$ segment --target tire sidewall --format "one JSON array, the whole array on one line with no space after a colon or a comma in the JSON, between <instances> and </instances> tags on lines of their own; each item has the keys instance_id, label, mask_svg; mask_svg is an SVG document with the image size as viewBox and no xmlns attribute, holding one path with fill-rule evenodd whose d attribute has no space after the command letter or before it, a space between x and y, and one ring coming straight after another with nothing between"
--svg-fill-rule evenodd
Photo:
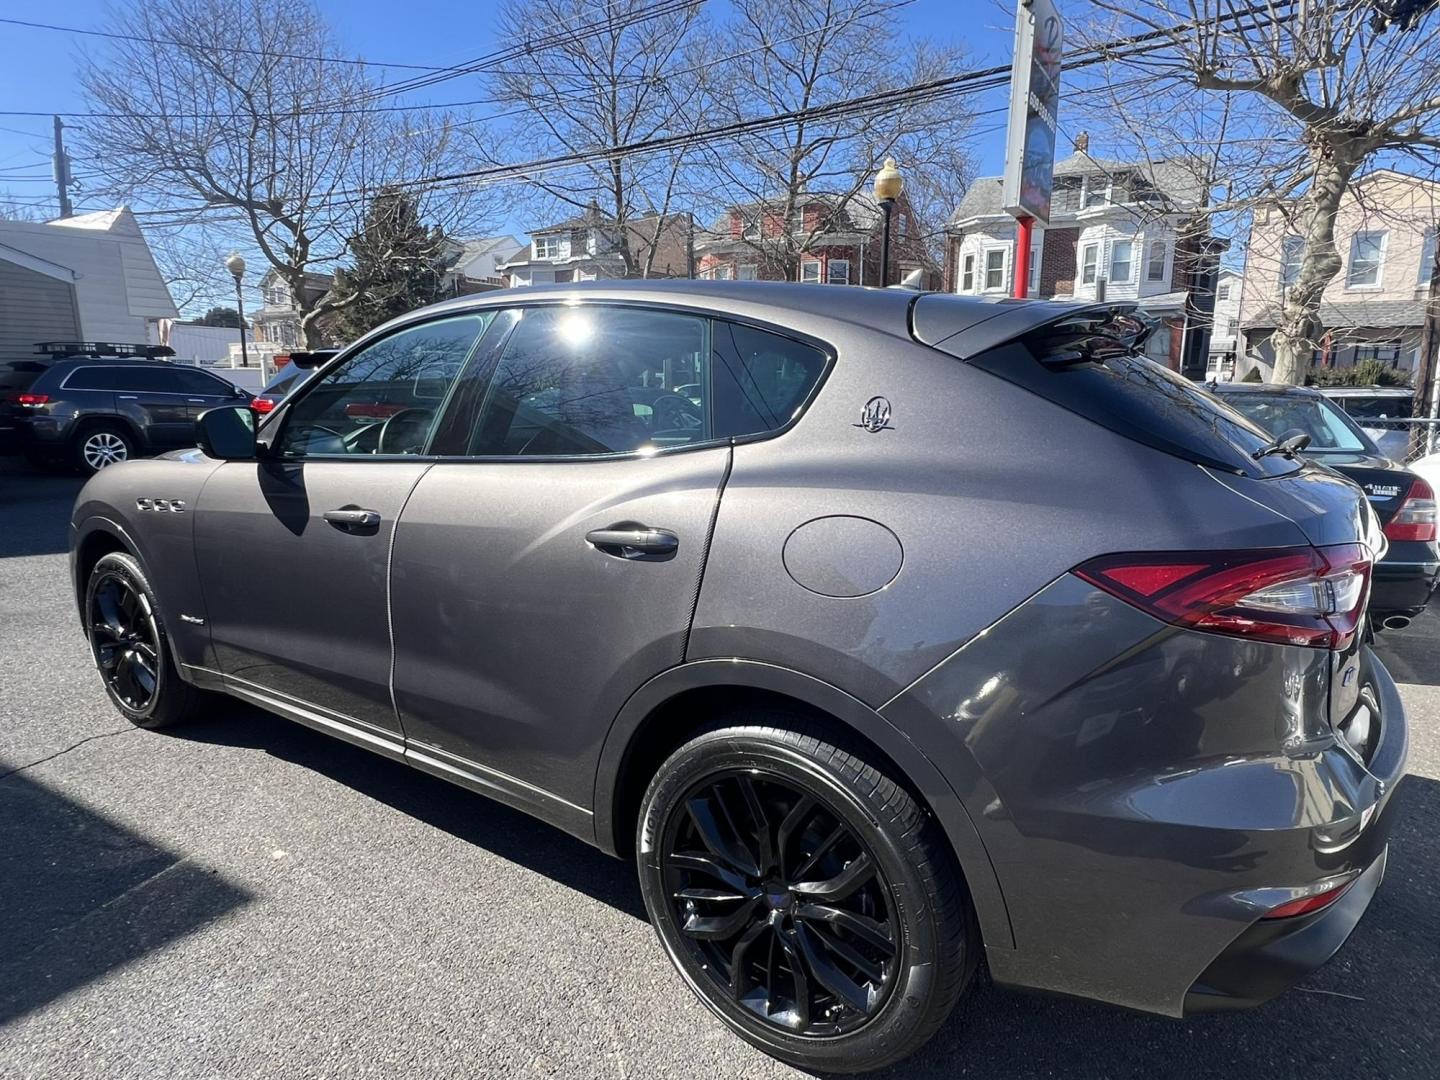
<instances>
[{"instance_id":1,"label":"tire sidewall","mask_svg":"<svg viewBox=\"0 0 1440 1080\"><path fill-rule=\"evenodd\" d=\"M113 705L130 721L140 727L157 727L169 722L167 700L176 677L172 667L167 636L160 618L158 603L137 559L125 553L109 553L97 561L86 584L84 613L86 634L92 657L107 694ZM156 643L157 663L157 688L144 710L133 709L118 696L101 669L99 652L91 626L94 597L101 584L111 578L120 579L133 588L141 599Z\"/></svg>"},{"instance_id":2,"label":"tire sidewall","mask_svg":"<svg viewBox=\"0 0 1440 1080\"><path fill-rule=\"evenodd\" d=\"M926 1002L934 988L939 950L935 912L898 840L871 806L830 769L806 753L758 732L718 731L687 744L662 766L645 795L637 828L636 850L641 890L652 923L669 958L702 1002L743 1038L773 1056L808 1067L851 1070L896 1057L926 1019ZM749 1011L712 991L714 980L699 968L684 942L667 895L660 863L660 844L684 794L711 773L751 768L769 772L805 787L853 827L877 860L902 931L902 962L895 985L881 1011L861 1028L842 1035L807 1038L789 1035L758 1020Z\"/></svg>"}]
</instances>

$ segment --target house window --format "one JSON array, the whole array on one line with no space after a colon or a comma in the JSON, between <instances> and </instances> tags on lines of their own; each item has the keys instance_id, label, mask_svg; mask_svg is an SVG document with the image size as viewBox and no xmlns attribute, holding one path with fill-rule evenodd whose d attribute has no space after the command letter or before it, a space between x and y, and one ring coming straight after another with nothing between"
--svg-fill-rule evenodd
<instances>
[{"instance_id":1,"label":"house window","mask_svg":"<svg viewBox=\"0 0 1440 1080\"><path fill-rule=\"evenodd\" d=\"M1218 286L1217 298L1220 302L1229 300L1231 292L1231 287L1229 283L1225 283Z\"/></svg>"},{"instance_id":2,"label":"house window","mask_svg":"<svg viewBox=\"0 0 1440 1080\"><path fill-rule=\"evenodd\" d=\"M1096 281L1098 261L1098 244L1086 244L1082 250L1081 269L1081 283L1085 285L1093 285Z\"/></svg>"},{"instance_id":3,"label":"house window","mask_svg":"<svg viewBox=\"0 0 1440 1080\"><path fill-rule=\"evenodd\" d=\"M732 280L734 275L734 270L732 266L728 264L721 264L714 267L714 280Z\"/></svg>"},{"instance_id":4,"label":"house window","mask_svg":"<svg viewBox=\"0 0 1440 1080\"><path fill-rule=\"evenodd\" d=\"M975 286L975 272L976 256L972 253L963 256L960 292L965 293L973 293Z\"/></svg>"},{"instance_id":5,"label":"house window","mask_svg":"<svg viewBox=\"0 0 1440 1080\"><path fill-rule=\"evenodd\" d=\"M1004 275L1005 249L1001 248L988 249L985 253L984 288L987 291L1004 289Z\"/></svg>"},{"instance_id":6,"label":"house window","mask_svg":"<svg viewBox=\"0 0 1440 1080\"><path fill-rule=\"evenodd\" d=\"M1297 282L1306 242L1300 236L1288 235L1282 241L1280 280L1281 286L1292 286Z\"/></svg>"},{"instance_id":7,"label":"house window","mask_svg":"<svg viewBox=\"0 0 1440 1080\"><path fill-rule=\"evenodd\" d=\"M1032 296L1038 292L1039 284L1039 268L1040 252L1038 246L1032 246L1029 255L1027 292Z\"/></svg>"},{"instance_id":8,"label":"house window","mask_svg":"<svg viewBox=\"0 0 1440 1080\"><path fill-rule=\"evenodd\" d=\"M568 243L562 236L543 236L534 238L535 259L556 259L568 256Z\"/></svg>"},{"instance_id":9,"label":"house window","mask_svg":"<svg viewBox=\"0 0 1440 1080\"><path fill-rule=\"evenodd\" d=\"M737 268L737 278L740 280L755 280L757 277L757 265L752 263L747 264L740 264Z\"/></svg>"},{"instance_id":10,"label":"house window","mask_svg":"<svg viewBox=\"0 0 1440 1080\"><path fill-rule=\"evenodd\" d=\"M1383 231L1366 231L1356 233L1352 239L1346 283L1347 288L1361 288L1376 287L1380 285L1384 251L1388 234Z\"/></svg>"},{"instance_id":11,"label":"house window","mask_svg":"<svg viewBox=\"0 0 1440 1080\"><path fill-rule=\"evenodd\" d=\"M289 305L290 299L289 290L283 286L275 286L262 289L263 302L266 306L277 307L284 307Z\"/></svg>"},{"instance_id":12,"label":"house window","mask_svg":"<svg viewBox=\"0 0 1440 1080\"><path fill-rule=\"evenodd\" d=\"M1146 279L1151 282L1163 281L1165 276L1165 266L1167 247L1164 240L1154 240L1150 243Z\"/></svg>"},{"instance_id":13,"label":"house window","mask_svg":"<svg viewBox=\"0 0 1440 1080\"><path fill-rule=\"evenodd\" d=\"M1435 270L1437 239L1440 234L1440 230L1431 227L1423 236L1417 283L1422 286L1428 286Z\"/></svg>"},{"instance_id":14,"label":"house window","mask_svg":"<svg viewBox=\"0 0 1440 1080\"><path fill-rule=\"evenodd\" d=\"M830 284L850 284L850 264L848 259L832 259L827 262L827 279Z\"/></svg>"},{"instance_id":15,"label":"house window","mask_svg":"<svg viewBox=\"0 0 1440 1080\"><path fill-rule=\"evenodd\" d=\"M1238 318L1228 318L1226 332L1228 337L1234 338L1238 331Z\"/></svg>"},{"instance_id":16,"label":"house window","mask_svg":"<svg viewBox=\"0 0 1440 1080\"><path fill-rule=\"evenodd\" d=\"M1110 182L1108 178L1097 176L1085 177L1083 202L1082 207L1087 208L1102 206L1108 203L1110 194Z\"/></svg>"},{"instance_id":17,"label":"house window","mask_svg":"<svg viewBox=\"0 0 1440 1080\"><path fill-rule=\"evenodd\" d=\"M1398 366L1402 344L1398 342L1380 343L1364 345L1357 345L1355 352L1355 362L1358 363L1369 360L1376 360L1390 367Z\"/></svg>"},{"instance_id":18,"label":"house window","mask_svg":"<svg viewBox=\"0 0 1440 1080\"><path fill-rule=\"evenodd\" d=\"M1130 240L1115 240L1112 244L1109 280L1115 283L1130 283L1133 279L1133 250L1134 242Z\"/></svg>"},{"instance_id":19,"label":"house window","mask_svg":"<svg viewBox=\"0 0 1440 1080\"><path fill-rule=\"evenodd\" d=\"M821 280L821 264L819 260L809 259L811 260L802 260L801 267L801 281L808 283L819 283Z\"/></svg>"},{"instance_id":20,"label":"house window","mask_svg":"<svg viewBox=\"0 0 1440 1080\"><path fill-rule=\"evenodd\" d=\"M746 214L743 219L743 239L759 239L762 234L762 222L761 215L758 211Z\"/></svg>"}]
</instances>

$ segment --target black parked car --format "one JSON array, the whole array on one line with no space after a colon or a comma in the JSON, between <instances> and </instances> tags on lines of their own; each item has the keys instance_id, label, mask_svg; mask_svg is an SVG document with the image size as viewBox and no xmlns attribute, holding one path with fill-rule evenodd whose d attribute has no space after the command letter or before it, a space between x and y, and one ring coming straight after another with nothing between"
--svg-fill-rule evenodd
<instances>
[{"instance_id":1,"label":"black parked car","mask_svg":"<svg viewBox=\"0 0 1440 1080\"><path fill-rule=\"evenodd\" d=\"M1440 549L1437 545L1437 520L1435 494L1427 481L1390 458L1327 394L1313 389L1287 385L1231 383L1210 386L1226 402L1277 438L1296 430L1310 437L1302 453L1346 475L1363 489L1384 526L1390 548L1374 569L1369 611L1375 626L1400 630L1425 608L1440 574Z\"/></svg>"},{"instance_id":2,"label":"black parked car","mask_svg":"<svg viewBox=\"0 0 1440 1080\"><path fill-rule=\"evenodd\" d=\"M264 415L272 411L290 394L306 381L318 366L336 355L338 351L332 348L302 352L298 351L290 353L290 362L280 367L260 391L250 401L250 408L258 414Z\"/></svg>"},{"instance_id":3,"label":"black parked car","mask_svg":"<svg viewBox=\"0 0 1440 1080\"><path fill-rule=\"evenodd\" d=\"M249 393L206 371L165 361L101 355L13 364L0 397L0 429L9 429L11 447L39 464L65 463L87 474L123 460L196 445L195 423L200 413L217 406L243 404L250 400Z\"/></svg>"}]
</instances>

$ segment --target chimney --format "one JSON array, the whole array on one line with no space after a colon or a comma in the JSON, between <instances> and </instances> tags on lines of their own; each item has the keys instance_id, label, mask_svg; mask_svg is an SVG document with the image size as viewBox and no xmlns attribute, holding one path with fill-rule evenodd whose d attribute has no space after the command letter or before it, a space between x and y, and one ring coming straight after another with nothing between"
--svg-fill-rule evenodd
<instances>
[{"instance_id":1,"label":"chimney","mask_svg":"<svg viewBox=\"0 0 1440 1080\"><path fill-rule=\"evenodd\" d=\"M1089 137L1087 131L1081 131L1075 136L1073 147L1076 154L1088 154L1089 144Z\"/></svg>"}]
</instances>

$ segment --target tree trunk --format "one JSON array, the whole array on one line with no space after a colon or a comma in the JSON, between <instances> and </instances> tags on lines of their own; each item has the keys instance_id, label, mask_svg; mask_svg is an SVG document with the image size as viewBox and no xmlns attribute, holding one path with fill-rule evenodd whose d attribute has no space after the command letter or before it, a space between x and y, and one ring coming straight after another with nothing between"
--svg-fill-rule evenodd
<instances>
[{"instance_id":1,"label":"tree trunk","mask_svg":"<svg viewBox=\"0 0 1440 1080\"><path fill-rule=\"evenodd\" d=\"M1279 321L1272 338L1275 360L1272 382L1298 384L1303 382L1323 328L1320 319L1320 303L1325 289L1342 269L1342 261L1335 245L1335 224L1340 204L1354 171L1354 164L1336 161L1333 146L1322 143L1312 150L1315 160L1313 179L1299 206L1304 252L1295 283L1285 292Z\"/></svg>"}]
</instances>

